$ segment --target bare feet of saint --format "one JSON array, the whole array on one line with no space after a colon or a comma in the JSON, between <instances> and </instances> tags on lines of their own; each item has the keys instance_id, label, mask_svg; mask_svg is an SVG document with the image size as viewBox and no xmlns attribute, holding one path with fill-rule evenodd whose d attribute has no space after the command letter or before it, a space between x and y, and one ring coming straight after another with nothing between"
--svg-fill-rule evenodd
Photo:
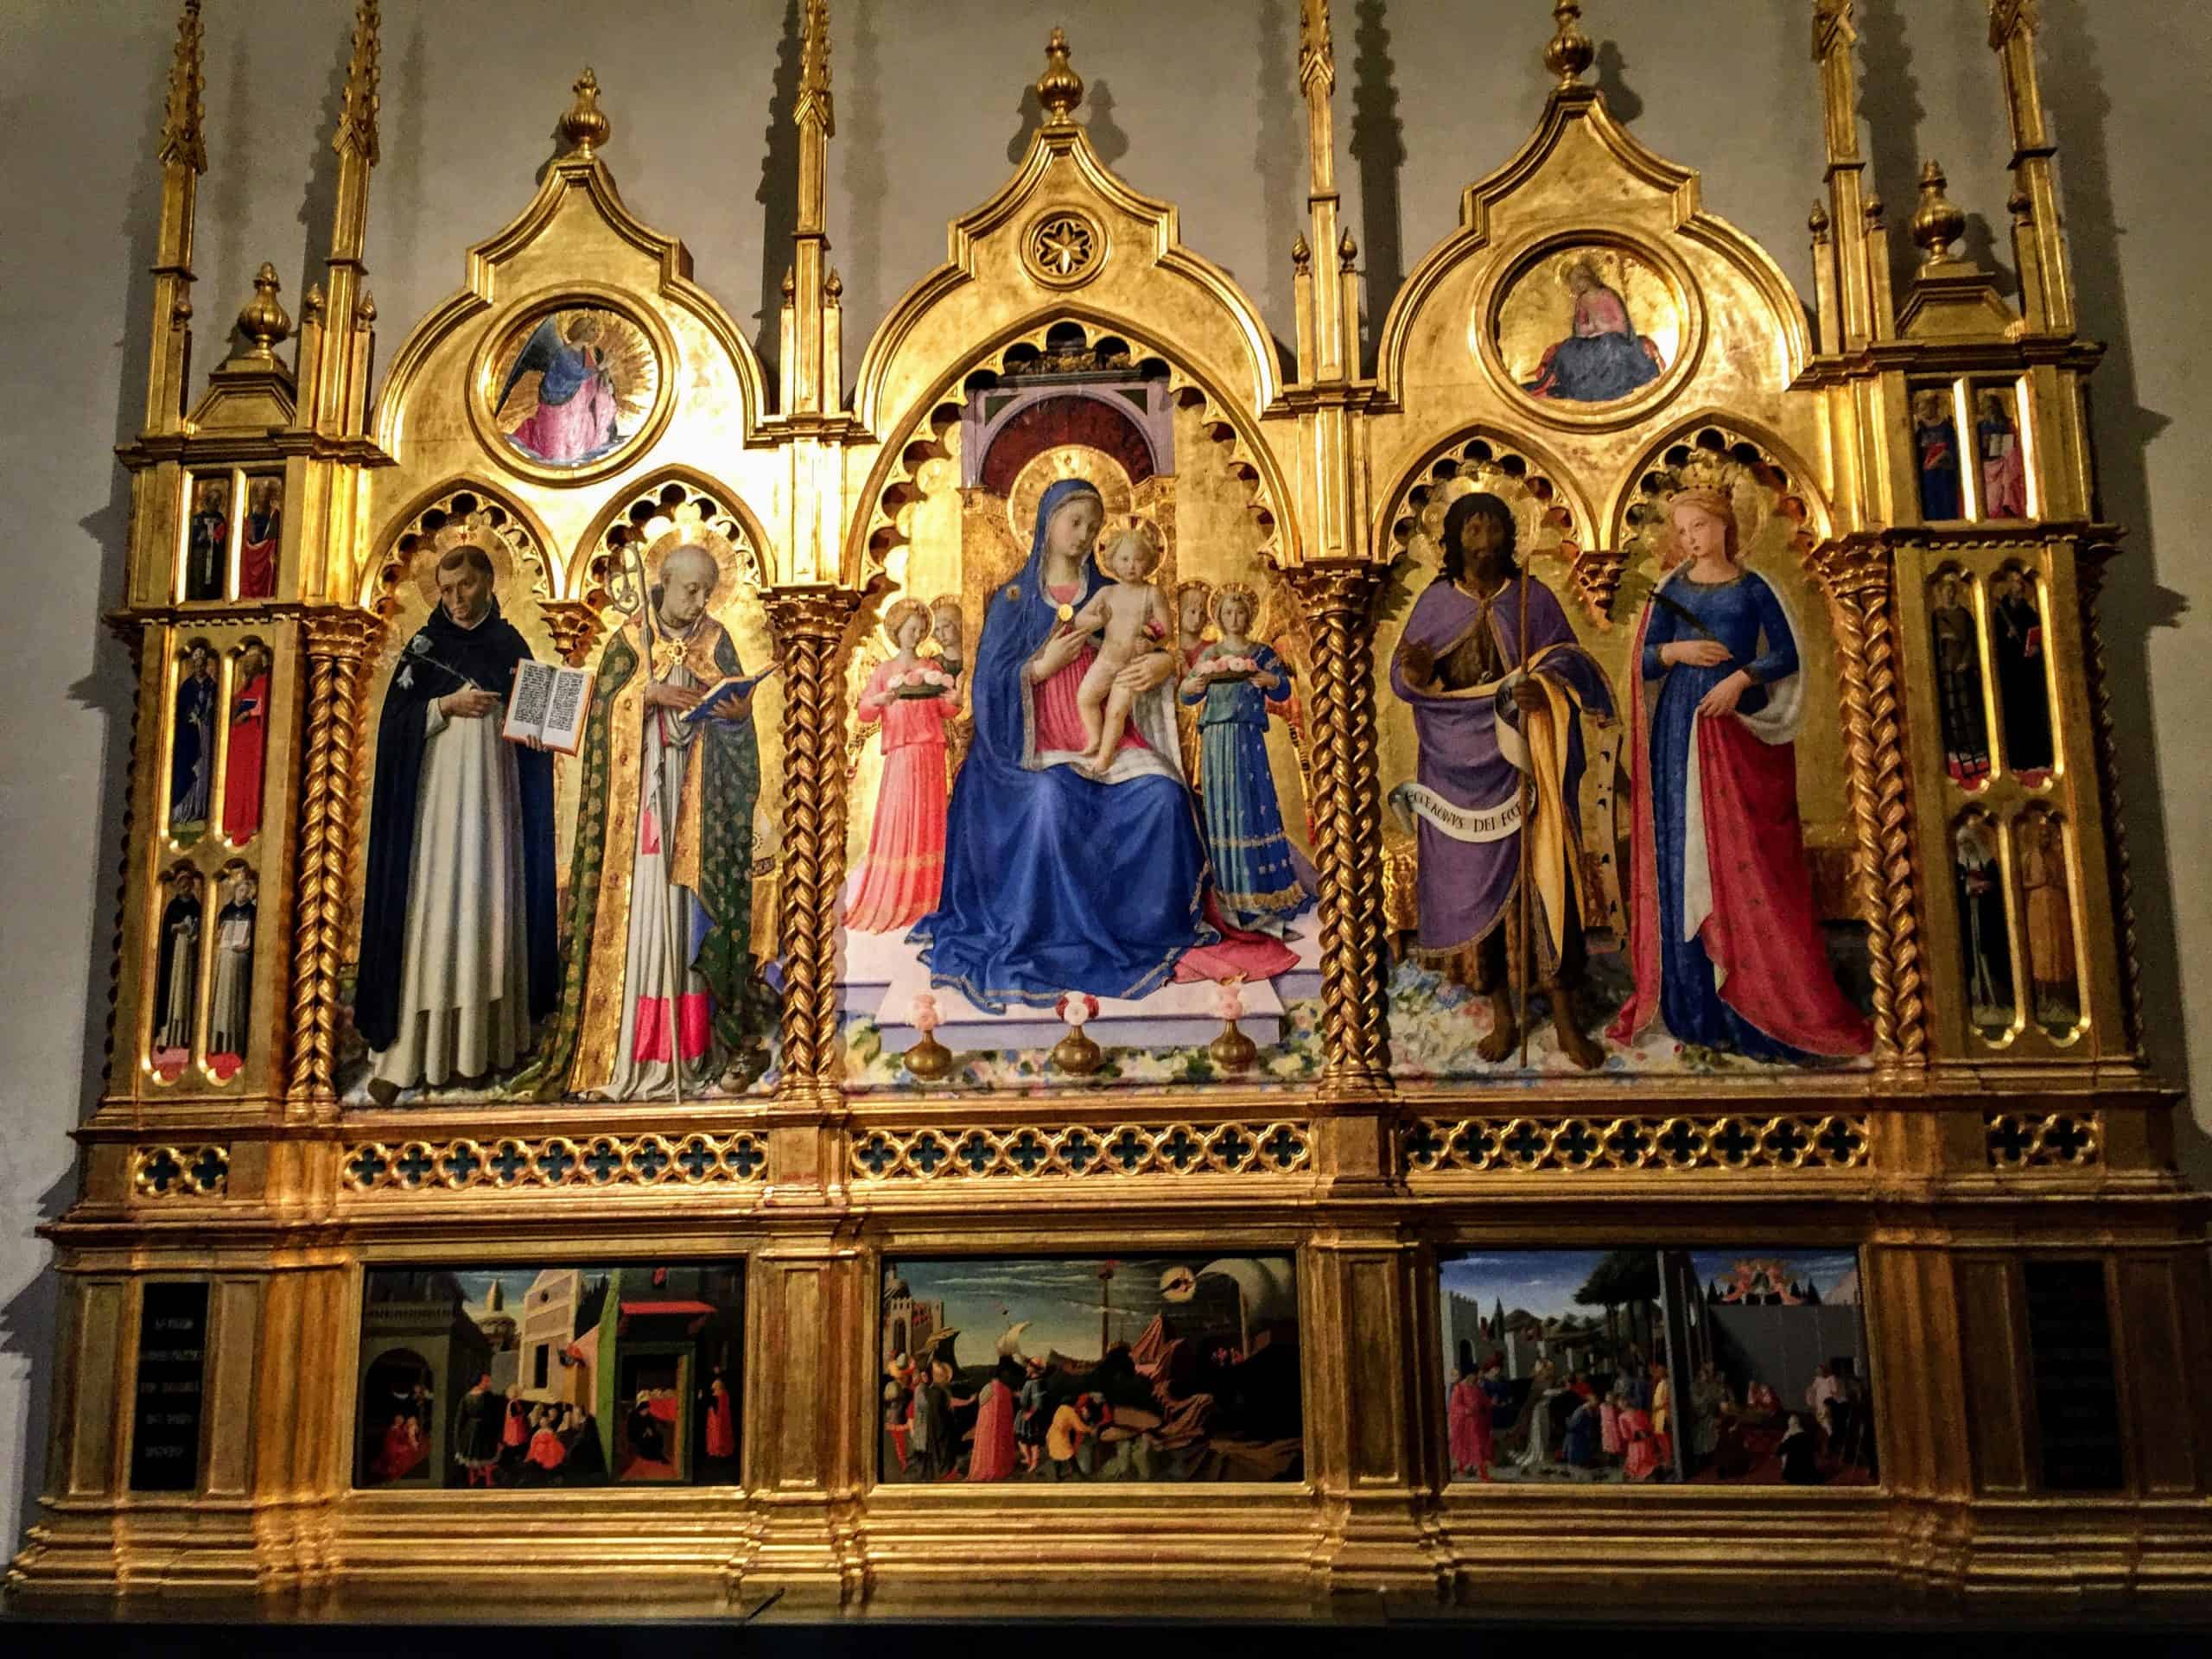
<instances>
[{"instance_id":1,"label":"bare feet of saint","mask_svg":"<svg viewBox=\"0 0 2212 1659\"><path fill-rule=\"evenodd\" d=\"M1560 1050L1576 1067L1587 1071L1603 1066L1604 1054L1600 1046L1584 1033L1573 992L1554 988L1552 994L1554 1033Z\"/></svg>"},{"instance_id":2,"label":"bare feet of saint","mask_svg":"<svg viewBox=\"0 0 2212 1659\"><path fill-rule=\"evenodd\" d=\"M1497 990L1491 993L1492 1029L1478 1045L1478 1057L1488 1063L1501 1063L1515 1052L1520 1041L1520 1032L1510 992Z\"/></svg>"}]
</instances>

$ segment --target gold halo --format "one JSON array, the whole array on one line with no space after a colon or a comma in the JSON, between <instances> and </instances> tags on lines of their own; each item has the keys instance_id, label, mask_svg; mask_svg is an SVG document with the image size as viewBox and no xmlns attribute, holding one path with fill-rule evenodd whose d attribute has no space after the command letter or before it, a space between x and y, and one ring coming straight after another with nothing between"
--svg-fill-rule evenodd
<instances>
[{"instance_id":1,"label":"gold halo","mask_svg":"<svg viewBox=\"0 0 2212 1659\"><path fill-rule=\"evenodd\" d=\"M1139 516L1121 523L1108 522L1094 543L1092 563L1102 576L1110 581L1116 580L1106 562L1107 555L1124 540L1134 538L1147 545L1152 550L1153 563L1144 577L1147 578L1158 571L1166 555L1166 542L1158 526L1151 519Z\"/></svg>"},{"instance_id":2,"label":"gold halo","mask_svg":"<svg viewBox=\"0 0 2212 1659\"><path fill-rule=\"evenodd\" d=\"M667 518L655 518L644 526L649 540L642 558L648 588L658 586L666 558L680 547L695 546L708 553L718 569L715 594L727 595L735 582L737 562L736 550L725 536L703 521L676 522Z\"/></svg>"},{"instance_id":3,"label":"gold halo","mask_svg":"<svg viewBox=\"0 0 2212 1659\"><path fill-rule=\"evenodd\" d=\"M919 615L927 620L931 618L930 607L922 601L912 595L900 595L886 608L880 628L884 638L895 650L899 645L899 629L903 621L914 615Z\"/></svg>"},{"instance_id":4,"label":"gold halo","mask_svg":"<svg viewBox=\"0 0 2212 1659\"><path fill-rule=\"evenodd\" d=\"M472 546L485 554L493 566L494 597L511 594L511 585L516 578L514 555L487 513L480 510L462 518L450 519L434 535L427 547L419 548L414 556L412 575L428 607L435 611L440 602L435 571L444 557L459 546Z\"/></svg>"},{"instance_id":5,"label":"gold halo","mask_svg":"<svg viewBox=\"0 0 2212 1659\"><path fill-rule=\"evenodd\" d=\"M1016 544L1026 555L1033 539L1036 513L1043 497L1052 485L1065 479L1079 478L1087 480L1099 492L1107 519L1130 512L1135 492L1124 467L1104 452L1087 445L1065 445L1042 451L1026 463L1017 474L1007 495L1008 522Z\"/></svg>"},{"instance_id":6,"label":"gold halo","mask_svg":"<svg viewBox=\"0 0 2212 1659\"><path fill-rule=\"evenodd\" d=\"M1255 626L1259 620L1260 602L1257 592L1249 585L1236 581L1222 584L1215 592L1209 604L1208 613L1216 626L1226 632L1226 626L1221 620L1221 610L1230 599L1242 600L1250 611L1247 627Z\"/></svg>"}]
</instances>

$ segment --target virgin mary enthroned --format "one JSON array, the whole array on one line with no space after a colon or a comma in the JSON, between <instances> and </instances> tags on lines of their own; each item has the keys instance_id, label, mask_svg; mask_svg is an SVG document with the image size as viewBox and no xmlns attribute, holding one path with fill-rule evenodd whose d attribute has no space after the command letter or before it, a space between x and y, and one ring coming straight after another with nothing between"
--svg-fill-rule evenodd
<instances>
[{"instance_id":1,"label":"virgin mary enthroned","mask_svg":"<svg viewBox=\"0 0 2212 1659\"><path fill-rule=\"evenodd\" d=\"M1040 501L1027 562L989 601L972 669L973 740L948 806L944 881L939 906L911 931L935 984L957 989L977 1007L1001 1014L1011 1004L1049 1006L1064 992L1137 1000L1172 980L1272 977L1295 960L1285 945L1223 925L1183 767L1173 698L1178 658L1165 644L1122 671L1139 692L1122 745L1100 778L1080 767L1088 747L1076 690L1096 653L1091 639L1063 626L1104 580L1090 556L1105 515L1099 491L1084 479L1055 482Z\"/></svg>"}]
</instances>

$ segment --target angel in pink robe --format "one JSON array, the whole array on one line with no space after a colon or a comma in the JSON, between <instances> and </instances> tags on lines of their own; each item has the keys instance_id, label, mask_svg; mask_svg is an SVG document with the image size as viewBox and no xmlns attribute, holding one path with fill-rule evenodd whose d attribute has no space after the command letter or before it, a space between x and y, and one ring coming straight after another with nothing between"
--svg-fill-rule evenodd
<instances>
[{"instance_id":1,"label":"angel in pink robe","mask_svg":"<svg viewBox=\"0 0 2212 1659\"><path fill-rule=\"evenodd\" d=\"M880 721L884 764L871 831L858 886L847 908L846 925L858 932L883 932L908 927L937 907L943 880L946 818L946 723L959 713L951 677L917 652L931 628L931 612L918 601L905 597L893 605L886 624L898 652L872 672L858 703L862 721Z\"/></svg>"}]
</instances>

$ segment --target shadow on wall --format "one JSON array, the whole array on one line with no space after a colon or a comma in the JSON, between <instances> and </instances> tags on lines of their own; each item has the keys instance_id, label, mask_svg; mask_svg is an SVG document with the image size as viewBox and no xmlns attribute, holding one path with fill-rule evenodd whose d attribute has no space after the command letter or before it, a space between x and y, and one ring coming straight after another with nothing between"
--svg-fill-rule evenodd
<instances>
[{"instance_id":1,"label":"shadow on wall","mask_svg":"<svg viewBox=\"0 0 2212 1659\"><path fill-rule=\"evenodd\" d=\"M2188 600L2158 582L2158 547L2146 467L2146 447L2171 424L2169 416L2142 407L2120 260L2115 255L2125 234L2114 213L2107 122L2112 105L2086 0L2045 0L2042 52L2044 86L2059 150L2060 190L2073 249L2081 331L2107 343L2107 354L2090 385L2099 467L2099 517L2127 528L2129 547L2112 565L2101 607L2120 789L2133 867L2137 952L2143 990L2145 1047L2156 1069L2186 1089L2190 1082L2178 948L2171 891L2169 849L2153 717L2148 645L2152 629L2178 626ZM2183 1168L2200 1185L2212 1185L2212 1142L2185 1110L2178 1115Z\"/></svg>"},{"instance_id":2,"label":"shadow on wall","mask_svg":"<svg viewBox=\"0 0 2212 1659\"><path fill-rule=\"evenodd\" d=\"M124 601L131 501L130 475L118 462L111 463L109 498L77 520L98 557L98 611L81 620L86 671L67 687L72 702L102 718L94 863L82 911L91 920L84 983L76 1122L86 1122L98 1108L105 1081L118 960L121 861L128 824L128 767L136 693L135 664L99 620ZM18 1514L30 1525L45 1479L60 1304L60 1277L48 1267L29 1280L0 1311L0 1355L23 1355L29 1362L22 1435L12 1463L0 1452L0 1468L15 1471ZM141 429L148 365L143 321L151 315L161 192L161 175L152 168L137 167L120 217L128 271L113 441L118 446L136 441ZM169 58L166 49L148 55L150 76L137 99L143 115L137 155L152 156L160 149ZM66 1166L22 1224L36 1226L59 1219L78 1196L78 1166L73 1155L56 1147ZM232 314L228 308L207 303L194 342L194 371L223 355ZM168 41L168 19L151 26ZM11 1555L20 1539L4 1540Z\"/></svg>"},{"instance_id":3,"label":"shadow on wall","mask_svg":"<svg viewBox=\"0 0 2212 1659\"><path fill-rule=\"evenodd\" d=\"M798 211L798 136L792 117L798 93L802 54L801 13L798 0L787 0L765 132L760 182L754 199L763 210L760 308L755 314L754 345L768 386L780 384L779 323L782 280L791 265Z\"/></svg>"},{"instance_id":4,"label":"shadow on wall","mask_svg":"<svg viewBox=\"0 0 2212 1659\"><path fill-rule=\"evenodd\" d=\"M1356 9L1355 49L1351 153L1357 165L1362 231L1368 292L1375 314L1370 317L1363 367L1372 373L1375 341L1382 315L1404 281L1401 174L1406 156L1394 73L1386 0L1360 0Z\"/></svg>"}]
</instances>

